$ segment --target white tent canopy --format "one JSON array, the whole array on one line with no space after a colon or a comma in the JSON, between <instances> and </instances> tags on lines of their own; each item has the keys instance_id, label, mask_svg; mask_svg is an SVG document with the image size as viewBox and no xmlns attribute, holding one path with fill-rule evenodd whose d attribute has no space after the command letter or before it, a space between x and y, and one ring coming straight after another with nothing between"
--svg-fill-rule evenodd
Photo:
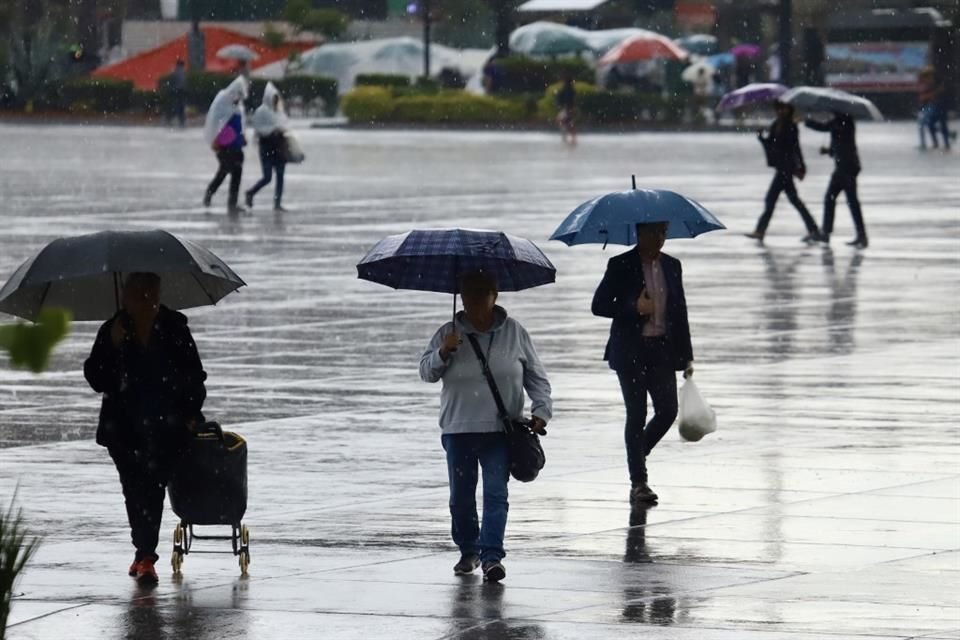
<instances>
[{"instance_id":1,"label":"white tent canopy","mask_svg":"<svg viewBox=\"0 0 960 640\"><path fill-rule=\"evenodd\" d=\"M325 44L302 53L299 61L291 62L284 60L260 68L251 73L254 77L275 80L290 75L309 75L330 77L338 80L338 89L341 94L353 89L357 74L380 73L404 75L414 79L423 73L423 41L414 38L401 37L346 43ZM466 79L480 74L483 66L490 54L488 50L472 49L460 50L433 43L430 47L431 61L431 75L436 76L444 68L456 68Z\"/></svg>"}]
</instances>

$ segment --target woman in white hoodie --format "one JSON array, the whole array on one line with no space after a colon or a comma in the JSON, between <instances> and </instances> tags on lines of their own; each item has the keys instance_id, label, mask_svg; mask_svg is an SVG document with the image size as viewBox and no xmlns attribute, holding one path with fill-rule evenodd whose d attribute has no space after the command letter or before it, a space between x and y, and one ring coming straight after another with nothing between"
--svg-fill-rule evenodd
<instances>
[{"instance_id":1,"label":"woman in white hoodie","mask_svg":"<svg viewBox=\"0 0 960 640\"><path fill-rule=\"evenodd\" d=\"M437 331L420 360L420 376L426 382L442 381L440 424L448 468L453 541L460 549L461 557L454 567L455 575L468 575L481 565L485 581L498 582L507 575L501 561L505 554L503 542L508 510L509 449L493 395L484 376L481 364L469 342L461 346L461 336L473 334L483 352L510 417L519 420L523 414L526 392L531 396L532 428L542 435L551 416L551 386L528 333L496 303L498 287L491 277L483 273L473 273L462 278L460 287L464 310ZM479 463L483 478L483 513L480 525L475 505Z\"/></svg>"},{"instance_id":2,"label":"woman in white hoodie","mask_svg":"<svg viewBox=\"0 0 960 640\"><path fill-rule=\"evenodd\" d=\"M271 182L272 175L276 173L276 183L274 193L274 211L279 212L285 211L281 203L283 193L286 158L285 137L287 126L287 121L281 96L274 84L271 82L266 85L262 103L253 114L252 123L259 142L259 152L263 176L255 185L245 193L247 207L253 207L253 199L257 192Z\"/></svg>"},{"instance_id":3,"label":"woman in white hoodie","mask_svg":"<svg viewBox=\"0 0 960 640\"><path fill-rule=\"evenodd\" d=\"M233 215L243 212L237 203L244 160L243 148L246 144L244 133L244 112L243 101L247 95L247 80L239 75L224 89L218 92L207 112L204 128L205 139L215 153L219 164L217 172L206 190L203 200L204 207L209 207L213 196L228 174L230 178L227 211Z\"/></svg>"}]
</instances>

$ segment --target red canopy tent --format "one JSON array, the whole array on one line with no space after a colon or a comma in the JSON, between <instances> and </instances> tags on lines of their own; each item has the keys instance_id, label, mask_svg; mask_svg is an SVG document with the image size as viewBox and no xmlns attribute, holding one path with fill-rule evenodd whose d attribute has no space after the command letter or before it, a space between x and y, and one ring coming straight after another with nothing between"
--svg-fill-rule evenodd
<instances>
[{"instance_id":1,"label":"red canopy tent","mask_svg":"<svg viewBox=\"0 0 960 640\"><path fill-rule=\"evenodd\" d=\"M93 73L93 77L105 77L132 81L137 89L146 90L155 90L160 79L173 71L177 59L187 60L187 36L185 35L162 45L118 62L98 68ZM217 58L215 53L225 46L235 44L247 46L258 54L259 58L248 63L252 69L286 59L292 52L302 52L314 47L317 43L301 42L286 43L273 49L259 39L223 28L215 27L201 27L205 37L206 63L206 70L213 72L231 72L237 68L237 61Z\"/></svg>"}]
</instances>

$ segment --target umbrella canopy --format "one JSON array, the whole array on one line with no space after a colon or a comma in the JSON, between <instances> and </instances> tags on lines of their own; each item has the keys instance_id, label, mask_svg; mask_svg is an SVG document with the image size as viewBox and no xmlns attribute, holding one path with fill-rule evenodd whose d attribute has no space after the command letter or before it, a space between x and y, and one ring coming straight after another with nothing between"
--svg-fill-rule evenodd
<instances>
[{"instance_id":1,"label":"umbrella canopy","mask_svg":"<svg viewBox=\"0 0 960 640\"><path fill-rule=\"evenodd\" d=\"M868 99L836 89L817 87L802 86L791 89L780 96L779 100L792 105L796 108L809 112L839 112L855 118L864 119L882 120L883 116L877 107Z\"/></svg>"},{"instance_id":2,"label":"umbrella canopy","mask_svg":"<svg viewBox=\"0 0 960 640\"><path fill-rule=\"evenodd\" d=\"M162 276L161 303L173 309L182 309L213 304L245 283L231 268L209 250L162 230L147 231L108 231L54 240L21 265L0 290L0 311L34 321L44 307L58 307L70 310L75 320L103 320L112 316L120 307L120 291L124 275L135 272L152 272Z\"/></svg>"},{"instance_id":3,"label":"umbrella canopy","mask_svg":"<svg viewBox=\"0 0 960 640\"><path fill-rule=\"evenodd\" d=\"M722 111L732 110L760 104L767 104L779 99L788 89L785 85L774 83L751 83L723 96L716 109Z\"/></svg>"},{"instance_id":4,"label":"umbrella canopy","mask_svg":"<svg viewBox=\"0 0 960 640\"><path fill-rule=\"evenodd\" d=\"M511 33L509 39L509 47L512 52L533 56L544 56L572 54L593 49L584 34L583 30L556 23L539 21L518 28Z\"/></svg>"},{"instance_id":5,"label":"umbrella canopy","mask_svg":"<svg viewBox=\"0 0 960 640\"><path fill-rule=\"evenodd\" d=\"M671 191L652 189L634 189L627 191L610 193L585 202L578 206L551 235L550 240L558 240L568 245L609 243L625 245L632 245L637 242L636 225L643 223L668 222L667 238L691 238L707 232L726 228L716 217L696 201Z\"/></svg>"},{"instance_id":6,"label":"umbrella canopy","mask_svg":"<svg viewBox=\"0 0 960 640\"><path fill-rule=\"evenodd\" d=\"M715 36L707 34L693 34L691 35L675 39L675 42L680 46L690 52L702 55L709 55L717 53L718 40Z\"/></svg>"},{"instance_id":7,"label":"umbrella canopy","mask_svg":"<svg viewBox=\"0 0 960 640\"><path fill-rule=\"evenodd\" d=\"M600 59L599 64L604 65L619 64L657 59L680 60L686 59L689 55L687 51L665 36L650 32L652 33L631 36L616 47L611 50Z\"/></svg>"},{"instance_id":8,"label":"umbrella canopy","mask_svg":"<svg viewBox=\"0 0 960 640\"><path fill-rule=\"evenodd\" d=\"M259 59L260 56L250 48L241 44L232 44L223 47L216 52L216 57L227 60L252 61Z\"/></svg>"},{"instance_id":9,"label":"umbrella canopy","mask_svg":"<svg viewBox=\"0 0 960 640\"><path fill-rule=\"evenodd\" d=\"M599 57L606 53L632 36L643 35L648 35L656 33L649 30L633 27L621 28L599 30L582 30L580 35L590 46L594 54Z\"/></svg>"},{"instance_id":10,"label":"umbrella canopy","mask_svg":"<svg viewBox=\"0 0 960 640\"><path fill-rule=\"evenodd\" d=\"M376 244L357 266L359 278L400 289L454 293L459 293L459 280L464 274L480 271L490 274L495 280L500 291L517 291L555 282L556 269L533 242L497 231L452 228L443 229L413 230L403 234L388 236Z\"/></svg>"},{"instance_id":11,"label":"umbrella canopy","mask_svg":"<svg viewBox=\"0 0 960 640\"><path fill-rule=\"evenodd\" d=\"M761 47L755 44L742 43L731 48L729 52L736 57L753 58L758 57L762 51Z\"/></svg>"}]
</instances>

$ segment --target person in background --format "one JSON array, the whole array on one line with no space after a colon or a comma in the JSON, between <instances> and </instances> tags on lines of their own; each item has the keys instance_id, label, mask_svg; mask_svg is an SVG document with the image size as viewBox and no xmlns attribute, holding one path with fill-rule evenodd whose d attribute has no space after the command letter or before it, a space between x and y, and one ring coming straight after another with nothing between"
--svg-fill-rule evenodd
<instances>
[{"instance_id":1,"label":"person in background","mask_svg":"<svg viewBox=\"0 0 960 640\"><path fill-rule=\"evenodd\" d=\"M177 59L174 71L171 78L172 102L171 106L173 114L181 128L185 127L186 117L186 105L187 83L185 64L182 59Z\"/></svg>"},{"instance_id":2,"label":"person in background","mask_svg":"<svg viewBox=\"0 0 960 640\"><path fill-rule=\"evenodd\" d=\"M188 441L191 432L204 423L202 408L206 396L205 383L206 376L185 316L160 304L161 278L155 273L132 273L127 278L122 290L122 309L100 327L90 355L84 363L84 376L93 390L103 394L96 443L107 448L120 477L135 556L127 572L142 585L154 585L158 580L155 567L166 485L176 459Z\"/></svg>"},{"instance_id":3,"label":"person in background","mask_svg":"<svg viewBox=\"0 0 960 640\"><path fill-rule=\"evenodd\" d=\"M604 357L618 377L626 411L625 440L631 489L629 499L632 506L656 503L659 497L649 486L647 458L675 420L678 410L676 371L684 371L684 378L693 375L693 355L680 260L660 252L666 240L668 224L663 222L636 225L637 244L634 249L610 259L605 273L593 297L592 314L613 319ZM647 395L652 399L654 415L647 423Z\"/></svg>"},{"instance_id":4,"label":"person in background","mask_svg":"<svg viewBox=\"0 0 960 640\"><path fill-rule=\"evenodd\" d=\"M247 207L253 208L255 194L271 182L272 174L276 175L273 204L275 213L286 211L282 205L286 159L286 138L287 120L281 95L273 83L269 82L264 90L263 101L254 113L252 120L259 146L259 154L263 175L261 179L244 194Z\"/></svg>"},{"instance_id":5,"label":"person in background","mask_svg":"<svg viewBox=\"0 0 960 640\"><path fill-rule=\"evenodd\" d=\"M830 133L830 146L820 150L822 154L830 155L835 160L835 169L830 180L824 202L824 213L821 240L828 244L833 230L836 201L841 192L845 193L856 230L856 237L848 244L862 249L868 247L868 240L857 191L857 178L861 170L861 166L856 143L855 125L852 117L846 114L835 112L831 120L824 123L808 118L805 125L811 129Z\"/></svg>"},{"instance_id":6,"label":"person in background","mask_svg":"<svg viewBox=\"0 0 960 640\"><path fill-rule=\"evenodd\" d=\"M438 329L421 357L419 369L421 380L432 383L442 381L440 423L442 431L441 442L446 454L450 492L449 505L452 523L452 538L462 554L453 568L455 575L468 575L481 566L485 582L500 582L507 574L501 560L505 557L504 538L508 508L508 482L510 474L509 447L497 406L473 346L461 345L462 338L472 336L484 353L506 409L515 420L523 415L525 390L531 399L531 428L542 435L552 414L551 386L529 334L518 321L508 316L506 310L496 304L498 292L496 282L487 273L475 272L461 277L460 288L464 310ZM478 519L476 503L479 464L482 473L483 499L482 520Z\"/></svg>"},{"instance_id":7,"label":"person in background","mask_svg":"<svg viewBox=\"0 0 960 640\"><path fill-rule=\"evenodd\" d=\"M762 242L773 214L776 203L781 193L785 191L789 200L798 211L807 229L807 234L801 239L809 244L820 240L821 235L814 220L797 192L794 177L803 180L806 174L806 169L799 141L799 133L794 118L794 110L791 105L781 102L776 102L775 107L777 115L766 136L764 130L760 130L757 136L764 148L768 165L776 170L765 199L765 209L758 221L754 231L744 235Z\"/></svg>"},{"instance_id":8,"label":"person in background","mask_svg":"<svg viewBox=\"0 0 960 640\"><path fill-rule=\"evenodd\" d=\"M239 192L244 160L243 148L246 144L244 133L244 111L243 102L247 95L247 82L242 76L238 76L214 98L206 117L204 136L216 155L219 164L217 172L207 188L203 200L203 205L209 208L213 196L228 174L230 178L227 212L231 215L236 215L245 211L238 203Z\"/></svg>"},{"instance_id":9,"label":"person in background","mask_svg":"<svg viewBox=\"0 0 960 640\"><path fill-rule=\"evenodd\" d=\"M567 143L574 147L577 143L577 134L575 122L576 91L572 74L567 74L564 78L563 84L555 96L555 102L558 109L557 122L561 130L562 142Z\"/></svg>"}]
</instances>

